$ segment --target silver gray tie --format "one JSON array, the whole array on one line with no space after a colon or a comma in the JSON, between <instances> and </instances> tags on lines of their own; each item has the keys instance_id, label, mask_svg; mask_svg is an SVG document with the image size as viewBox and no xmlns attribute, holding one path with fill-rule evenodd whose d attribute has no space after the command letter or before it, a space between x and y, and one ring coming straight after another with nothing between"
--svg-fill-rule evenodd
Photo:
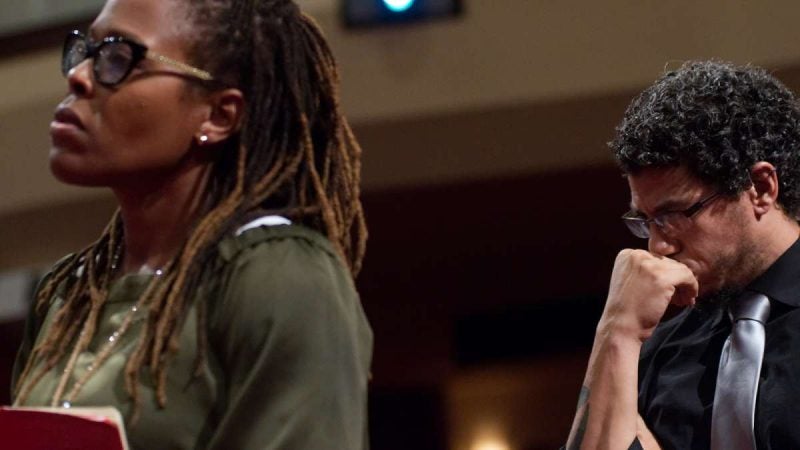
<instances>
[{"instance_id":1,"label":"silver gray tie","mask_svg":"<svg viewBox=\"0 0 800 450\"><path fill-rule=\"evenodd\" d=\"M764 351L765 337L764 325L769 317L770 309L769 299L762 294L747 292L731 304L729 312L733 325L731 334L724 344L720 359L712 415L711 450L756 450L754 430L755 405Z\"/></svg>"}]
</instances>

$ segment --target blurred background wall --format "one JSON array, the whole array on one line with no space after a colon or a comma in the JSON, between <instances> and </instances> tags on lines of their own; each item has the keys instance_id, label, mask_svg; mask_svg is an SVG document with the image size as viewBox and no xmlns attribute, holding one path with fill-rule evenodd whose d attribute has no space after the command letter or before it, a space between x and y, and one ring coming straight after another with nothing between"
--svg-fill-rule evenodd
<instances>
[{"instance_id":1,"label":"blurred background wall","mask_svg":"<svg viewBox=\"0 0 800 450\"><path fill-rule=\"evenodd\" d=\"M364 148L364 201L370 228L368 254L358 285L376 336L371 393L371 438L374 449L531 450L555 448L565 441L614 257L619 248L643 244L628 237L619 220L629 201L625 181L614 166L606 145L630 98L661 74L689 59L715 58L765 66L795 91L800 87L800 3L794 0L761 1L723 0L689 1L464 0L462 13L455 18L400 26L345 29L337 0L299 1L323 26L341 66L343 105ZM107 191L60 186L47 170L48 126L55 106L67 89L58 69L61 37L69 25L87 25L86 11L62 24L37 31L0 37L0 361L0 403L8 401L7 376L21 330L21 321L36 273L64 254L87 244L97 236L115 207ZM12 12L19 1L0 1L0 10Z\"/></svg>"}]
</instances>

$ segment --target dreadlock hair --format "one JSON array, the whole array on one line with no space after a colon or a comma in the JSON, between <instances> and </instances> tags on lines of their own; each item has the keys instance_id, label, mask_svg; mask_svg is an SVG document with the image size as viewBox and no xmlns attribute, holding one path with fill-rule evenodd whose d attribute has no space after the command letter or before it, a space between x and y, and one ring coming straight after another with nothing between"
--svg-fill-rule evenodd
<instances>
[{"instance_id":1,"label":"dreadlock hair","mask_svg":"<svg viewBox=\"0 0 800 450\"><path fill-rule=\"evenodd\" d=\"M316 229L328 238L355 277L361 266L366 244L366 227L359 195L361 150L340 110L338 98L338 76L334 58L318 26L290 0L170 0L187 15L192 34L189 53L193 63L210 71L222 86L240 88L247 104L239 133L226 141L213 166L202 211L179 253L166 266L162 277L154 277L137 304L149 309L148 319L125 368L125 387L135 407L131 422L135 423L141 403L137 385L142 367L147 366L156 381L156 397L159 407L166 407L166 376L170 358L177 350L184 317L191 303L192 288L214 264L217 242L256 210L277 211L306 226ZM124 227L118 212L98 240L57 267L45 281L37 296L37 314L42 314L50 305L56 292L63 292L63 301L46 335L33 350L14 392L19 402L24 402L32 387L71 351L73 357L86 349L93 338L113 273L114 255L121 247ZM206 356L205 325L206 305L198 301L198 352L195 375L200 371ZM53 400L58 401L64 386L59 386Z\"/></svg>"}]
</instances>

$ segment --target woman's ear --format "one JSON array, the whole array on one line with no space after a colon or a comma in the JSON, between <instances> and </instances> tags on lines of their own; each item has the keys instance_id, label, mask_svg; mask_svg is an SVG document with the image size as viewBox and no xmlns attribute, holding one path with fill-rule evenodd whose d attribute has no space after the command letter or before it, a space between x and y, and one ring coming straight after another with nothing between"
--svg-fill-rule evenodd
<instances>
[{"instance_id":1,"label":"woman's ear","mask_svg":"<svg viewBox=\"0 0 800 450\"><path fill-rule=\"evenodd\" d=\"M750 176L752 185L749 191L754 210L758 217L777 207L777 200L779 191L779 187L777 171L770 162L761 161L754 164L750 170Z\"/></svg>"},{"instance_id":2,"label":"woman's ear","mask_svg":"<svg viewBox=\"0 0 800 450\"><path fill-rule=\"evenodd\" d=\"M245 103L243 94L239 89L229 88L211 93L208 98L210 109L208 116L201 124L195 139L200 145L215 144L224 141L239 131L244 117Z\"/></svg>"}]
</instances>

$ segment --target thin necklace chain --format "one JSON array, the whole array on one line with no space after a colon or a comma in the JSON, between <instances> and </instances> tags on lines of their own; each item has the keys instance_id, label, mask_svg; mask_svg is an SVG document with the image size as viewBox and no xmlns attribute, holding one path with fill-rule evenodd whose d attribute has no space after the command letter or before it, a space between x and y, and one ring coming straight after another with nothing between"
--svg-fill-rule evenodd
<instances>
[{"instance_id":1,"label":"thin necklace chain","mask_svg":"<svg viewBox=\"0 0 800 450\"><path fill-rule=\"evenodd\" d=\"M111 355L117 344L130 328L134 321L137 312L144 307L149 295L143 295L148 293L149 288L145 292L126 314L119 326L107 339L91 363L87 364L85 374L76 380L69 391L63 395L70 377L76 366L78 358L82 352L77 344L73 350L60 379L51 401L51 406L60 406L64 408L71 408L73 402L85 385ZM121 253L120 245L112 256L111 270L116 272ZM85 323L77 340L80 341L85 335L87 325ZM156 277L160 277L164 272L159 268L152 273Z\"/></svg>"},{"instance_id":2,"label":"thin necklace chain","mask_svg":"<svg viewBox=\"0 0 800 450\"><path fill-rule=\"evenodd\" d=\"M120 325L107 339L103 346L97 354L92 362L87 365L85 374L75 381L67 394L63 395L67 383L77 363L77 360L81 352L79 347L75 346L66 367L63 372L57 388L51 402L51 406L61 406L65 408L70 408L75 398L80 392L83 387L106 361L111 355L113 350L117 344L129 329L134 322L135 315L143 305L143 301L141 300L127 312ZM85 335L85 326L80 334L79 338Z\"/></svg>"}]
</instances>

